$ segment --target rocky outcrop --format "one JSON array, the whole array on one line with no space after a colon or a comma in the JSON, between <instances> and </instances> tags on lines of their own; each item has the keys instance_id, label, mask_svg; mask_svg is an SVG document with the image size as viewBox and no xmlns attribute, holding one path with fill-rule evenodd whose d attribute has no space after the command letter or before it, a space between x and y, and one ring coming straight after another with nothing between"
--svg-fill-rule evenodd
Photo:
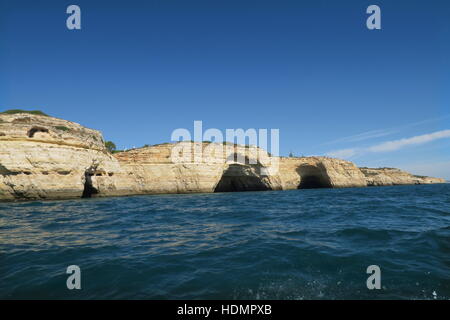
<instances>
[{"instance_id":1,"label":"rocky outcrop","mask_svg":"<svg viewBox=\"0 0 450 320\"><path fill-rule=\"evenodd\" d=\"M122 152L115 155L123 168L133 174L139 187L139 193L179 193L229 191L272 190L281 188L276 176L265 174L264 169L270 168L270 158L266 151L258 148L248 148L241 146L194 142L183 142L175 144L164 144Z\"/></svg>"},{"instance_id":2,"label":"rocky outcrop","mask_svg":"<svg viewBox=\"0 0 450 320\"><path fill-rule=\"evenodd\" d=\"M304 188L324 188L361 187L376 185L412 184L423 183L442 183L442 179L415 176L396 169L378 169L358 168L352 162L324 157L307 157L297 158L271 157L266 151L259 148L228 144L183 142L174 144L163 144L122 152L112 155L105 148L101 133L69 121L39 115L21 114L12 115L0 114L0 200L64 199L71 198L163 193L222 192L233 191L280 190Z\"/></svg>"},{"instance_id":3,"label":"rocky outcrop","mask_svg":"<svg viewBox=\"0 0 450 320\"><path fill-rule=\"evenodd\" d=\"M106 151L101 133L95 130L85 128L78 124L64 120L43 116L24 114L0 115L0 199L4 200L25 199L61 199L82 197L86 184L86 176L90 179L92 187L98 190L98 195L124 195L133 190L134 182L122 169L118 160ZM91 170L93 163L98 163L95 170Z\"/></svg>"},{"instance_id":4,"label":"rocky outcrop","mask_svg":"<svg viewBox=\"0 0 450 320\"><path fill-rule=\"evenodd\" d=\"M313 188L329 188L352 187L363 187L367 186L365 177L358 167L351 162L342 160L325 157L302 157L300 158L281 158L279 174L282 182L282 189Z\"/></svg>"},{"instance_id":5,"label":"rocky outcrop","mask_svg":"<svg viewBox=\"0 0 450 320\"><path fill-rule=\"evenodd\" d=\"M442 183L447 182L443 179L424 176L420 176L411 174L407 172L394 168L360 168L361 172L365 175L368 186L376 186L399 185L423 184Z\"/></svg>"}]
</instances>

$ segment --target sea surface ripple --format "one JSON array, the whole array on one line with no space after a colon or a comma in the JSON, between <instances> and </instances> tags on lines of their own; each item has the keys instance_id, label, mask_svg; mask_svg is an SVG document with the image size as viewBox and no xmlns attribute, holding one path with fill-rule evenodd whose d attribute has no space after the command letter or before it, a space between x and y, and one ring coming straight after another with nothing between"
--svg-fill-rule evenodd
<instances>
[{"instance_id":1,"label":"sea surface ripple","mask_svg":"<svg viewBox=\"0 0 450 320\"><path fill-rule=\"evenodd\" d=\"M228 193L136 196L130 197L8 203L0 203L0 299L450 299L450 184L431 185ZM68 290L66 269L70 264L81 267L82 290ZM366 268L377 264L381 269L381 290L368 290Z\"/></svg>"}]
</instances>

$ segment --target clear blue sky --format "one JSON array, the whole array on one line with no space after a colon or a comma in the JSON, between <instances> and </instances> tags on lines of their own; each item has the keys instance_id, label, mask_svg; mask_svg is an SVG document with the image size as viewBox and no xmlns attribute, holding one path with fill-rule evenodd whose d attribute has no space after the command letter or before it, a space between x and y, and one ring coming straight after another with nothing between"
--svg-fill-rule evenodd
<instances>
[{"instance_id":1,"label":"clear blue sky","mask_svg":"<svg viewBox=\"0 0 450 320\"><path fill-rule=\"evenodd\" d=\"M39 109L51 115L71 120L102 131L106 139L114 141L119 148L166 142L175 128L193 128L193 120L202 120L205 128L279 128L281 154L310 155L338 155L364 166L389 166L405 168L419 174L439 175L450 179L450 139L447 131L450 126L450 1L375 1L191 0L127 1L42 1L0 0L0 110L14 108ZM82 30L71 31L66 28L66 7L71 4L80 5L82 12ZM372 4L380 5L382 12L382 30L369 31L366 27L366 8ZM394 141L389 151L382 143Z\"/></svg>"}]
</instances>

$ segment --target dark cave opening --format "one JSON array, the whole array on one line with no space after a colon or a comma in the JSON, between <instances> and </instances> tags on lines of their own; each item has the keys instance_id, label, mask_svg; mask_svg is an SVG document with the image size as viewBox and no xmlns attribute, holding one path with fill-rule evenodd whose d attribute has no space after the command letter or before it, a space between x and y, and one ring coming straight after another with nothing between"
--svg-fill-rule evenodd
<instances>
[{"instance_id":1,"label":"dark cave opening","mask_svg":"<svg viewBox=\"0 0 450 320\"><path fill-rule=\"evenodd\" d=\"M224 172L220 180L216 186L213 192L231 192L254 191L263 191L272 190L262 179L262 178L252 171L252 167L248 165L232 164Z\"/></svg>"},{"instance_id":2,"label":"dark cave opening","mask_svg":"<svg viewBox=\"0 0 450 320\"><path fill-rule=\"evenodd\" d=\"M32 138L35 134L36 133L38 132L49 133L48 129L41 127L33 127L33 128L29 130L27 134L28 136L28 137Z\"/></svg>"},{"instance_id":3,"label":"dark cave opening","mask_svg":"<svg viewBox=\"0 0 450 320\"><path fill-rule=\"evenodd\" d=\"M98 190L94 187L93 188L92 178L92 174L86 172L85 175L84 190L83 188L82 198L91 198L93 194L98 194Z\"/></svg>"},{"instance_id":4,"label":"dark cave opening","mask_svg":"<svg viewBox=\"0 0 450 320\"><path fill-rule=\"evenodd\" d=\"M297 189L306 189L327 188L331 188L332 186L324 168L312 165L301 165L297 170L300 177L300 182Z\"/></svg>"},{"instance_id":5,"label":"dark cave opening","mask_svg":"<svg viewBox=\"0 0 450 320\"><path fill-rule=\"evenodd\" d=\"M330 186L328 183L324 182L322 178L317 176L305 176L301 178L301 181L298 187L300 189L306 189L325 188L329 188Z\"/></svg>"}]
</instances>

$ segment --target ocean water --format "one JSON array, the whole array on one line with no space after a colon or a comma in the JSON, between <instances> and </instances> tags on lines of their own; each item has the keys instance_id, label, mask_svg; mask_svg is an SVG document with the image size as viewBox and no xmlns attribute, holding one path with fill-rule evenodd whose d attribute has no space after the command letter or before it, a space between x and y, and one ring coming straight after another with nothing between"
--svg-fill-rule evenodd
<instances>
[{"instance_id":1,"label":"ocean water","mask_svg":"<svg viewBox=\"0 0 450 320\"><path fill-rule=\"evenodd\" d=\"M5 299L301 299L450 299L450 185L429 185L338 189L321 189L257 192L146 196L0 204L0 298ZM70 265L78 265L81 270L81 290L68 290L66 268ZM368 265L378 265L381 270L381 290L367 290Z\"/></svg>"}]
</instances>

